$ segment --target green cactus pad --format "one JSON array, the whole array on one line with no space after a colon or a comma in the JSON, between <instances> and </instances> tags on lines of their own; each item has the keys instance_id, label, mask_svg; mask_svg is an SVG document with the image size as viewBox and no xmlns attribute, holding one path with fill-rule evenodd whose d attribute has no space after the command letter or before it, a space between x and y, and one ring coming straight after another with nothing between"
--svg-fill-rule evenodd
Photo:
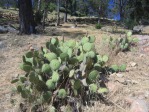
<instances>
[{"instance_id":1,"label":"green cactus pad","mask_svg":"<svg viewBox=\"0 0 149 112\"><path fill-rule=\"evenodd\" d=\"M92 50L92 44L90 43L85 43L83 46L83 50L86 52L88 52Z\"/></svg>"},{"instance_id":2,"label":"green cactus pad","mask_svg":"<svg viewBox=\"0 0 149 112\"><path fill-rule=\"evenodd\" d=\"M61 46L60 49L63 53L67 53L69 48L68 46Z\"/></svg>"},{"instance_id":3,"label":"green cactus pad","mask_svg":"<svg viewBox=\"0 0 149 112\"><path fill-rule=\"evenodd\" d=\"M36 72L31 72L29 75L29 81L36 84L39 82L39 78L38 77L35 73Z\"/></svg>"},{"instance_id":4,"label":"green cactus pad","mask_svg":"<svg viewBox=\"0 0 149 112\"><path fill-rule=\"evenodd\" d=\"M100 71L101 71L102 67L100 64L97 63L95 64L94 65L95 70Z\"/></svg>"},{"instance_id":5,"label":"green cactus pad","mask_svg":"<svg viewBox=\"0 0 149 112\"><path fill-rule=\"evenodd\" d=\"M66 90L64 89L60 89L58 92L58 97L64 99L67 95Z\"/></svg>"},{"instance_id":6,"label":"green cactus pad","mask_svg":"<svg viewBox=\"0 0 149 112\"><path fill-rule=\"evenodd\" d=\"M58 81L60 77L58 73L54 71L52 75L52 80L53 82L57 82Z\"/></svg>"},{"instance_id":7,"label":"green cactus pad","mask_svg":"<svg viewBox=\"0 0 149 112\"><path fill-rule=\"evenodd\" d=\"M85 57L84 53L81 53L78 57L77 55L77 60L78 58L79 62L84 60L84 55Z\"/></svg>"},{"instance_id":8,"label":"green cactus pad","mask_svg":"<svg viewBox=\"0 0 149 112\"><path fill-rule=\"evenodd\" d=\"M102 62L102 56L100 55L96 55L97 59L98 62Z\"/></svg>"},{"instance_id":9,"label":"green cactus pad","mask_svg":"<svg viewBox=\"0 0 149 112\"><path fill-rule=\"evenodd\" d=\"M53 81L50 79L48 80L47 80L46 84L48 88L52 90L55 89L55 85Z\"/></svg>"},{"instance_id":10,"label":"green cactus pad","mask_svg":"<svg viewBox=\"0 0 149 112\"><path fill-rule=\"evenodd\" d=\"M32 58L33 56L33 52L29 51L31 52L27 52L26 55L27 58Z\"/></svg>"},{"instance_id":11,"label":"green cactus pad","mask_svg":"<svg viewBox=\"0 0 149 112\"><path fill-rule=\"evenodd\" d=\"M75 80L74 85L74 89L78 90L79 89L81 88L81 81L79 80Z\"/></svg>"},{"instance_id":12,"label":"green cactus pad","mask_svg":"<svg viewBox=\"0 0 149 112\"><path fill-rule=\"evenodd\" d=\"M17 90L20 94L22 91L22 86L20 85L17 86Z\"/></svg>"},{"instance_id":13,"label":"green cactus pad","mask_svg":"<svg viewBox=\"0 0 149 112\"><path fill-rule=\"evenodd\" d=\"M90 84L89 86L89 90L93 93L95 93L97 90L97 85L95 84Z\"/></svg>"},{"instance_id":14,"label":"green cactus pad","mask_svg":"<svg viewBox=\"0 0 149 112\"><path fill-rule=\"evenodd\" d=\"M50 51L56 53L57 51L56 47L52 44L50 45L49 46Z\"/></svg>"},{"instance_id":15,"label":"green cactus pad","mask_svg":"<svg viewBox=\"0 0 149 112\"><path fill-rule=\"evenodd\" d=\"M73 69L69 72L69 76L70 78L74 76L75 70Z\"/></svg>"},{"instance_id":16,"label":"green cactus pad","mask_svg":"<svg viewBox=\"0 0 149 112\"><path fill-rule=\"evenodd\" d=\"M135 43L139 42L139 39L138 38L134 38L133 37L132 42Z\"/></svg>"},{"instance_id":17,"label":"green cactus pad","mask_svg":"<svg viewBox=\"0 0 149 112\"><path fill-rule=\"evenodd\" d=\"M58 39L56 38L52 38L50 41L51 44L56 45L58 44Z\"/></svg>"},{"instance_id":18,"label":"green cactus pad","mask_svg":"<svg viewBox=\"0 0 149 112\"><path fill-rule=\"evenodd\" d=\"M69 64L72 64L73 65L77 63L78 61L78 59L76 58L70 58L69 60Z\"/></svg>"},{"instance_id":19,"label":"green cactus pad","mask_svg":"<svg viewBox=\"0 0 149 112\"><path fill-rule=\"evenodd\" d=\"M89 77L88 75L89 80L94 81L92 80L96 80L99 75L99 72L96 70L94 70L90 72Z\"/></svg>"},{"instance_id":20,"label":"green cactus pad","mask_svg":"<svg viewBox=\"0 0 149 112\"><path fill-rule=\"evenodd\" d=\"M43 56L49 61L52 61L53 59L57 59L57 55L54 53L48 53Z\"/></svg>"},{"instance_id":21,"label":"green cactus pad","mask_svg":"<svg viewBox=\"0 0 149 112\"><path fill-rule=\"evenodd\" d=\"M114 72L118 72L119 70L119 66L117 65L112 65L111 68Z\"/></svg>"},{"instance_id":22,"label":"green cactus pad","mask_svg":"<svg viewBox=\"0 0 149 112\"><path fill-rule=\"evenodd\" d=\"M93 58L95 57L95 52L93 51L89 51L87 54L88 57Z\"/></svg>"},{"instance_id":23,"label":"green cactus pad","mask_svg":"<svg viewBox=\"0 0 149 112\"><path fill-rule=\"evenodd\" d=\"M52 70L58 70L61 64L60 63L57 59L55 59L51 61L50 66Z\"/></svg>"},{"instance_id":24,"label":"green cactus pad","mask_svg":"<svg viewBox=\"0 0 149 112\"><path fill-rule=\"evenodd\" d=\"M51 105L49 109L49 112L57 112L55 107Z\"/></svg>"},{"instance_id":25,"label":"green cactus pad","mask_svg":"<svg viewBox=\"0 0 149 112\"><path fill-rule=\"evenodd\" d=\"M44 101L48 102L52 97L52 92L50 91L48 91L43 94Z\"/></svg>"},{"instance_id":26,"label":"green cactus pad","mask_svg":"<svg viewBox=\"0 0 149 112\"><path fill-rule=\"evenodd\" d=\"M127 48L128 50L128 44L127 42L124 46L125 51Z\"/></svg>"},{"instance_id":27,"label":"green cactus pad","mask_svg":"<svg viewBox=\"0 0 149 112\"><path fill-rule=\"evenodd\" d=\"M108 91L108 89L106 88L101 87L96 91L101 94L102 93L107 93Z\"/></svg>"},{"instance_id":28,"label":"green cactus pad","mask_svg":"<svg viewBox=\"0 0 149 112\"><path fill-rule=\"evenodd\" d=\"M72 55L73 51L70 47L67 52L67 53L69 56L69 58L73 56Z\"/></svg>"},{"instance_id":29,"label":"green cactus pad","mask_svg":"<svg viewBox=\"0 0 149 112\"><path fill-rule=\"evenodd\" d=\"M131 37L132 36L132 32L130 30L127 34L127 37Z\"/></svg>"},{"instance_id":30,"label":"green cactus pad","mask_svg":"<svg viewBox=\"0 0 149 112\"><path fill-rule=\"evenodd\" d=\"M123 72L126 70L126 64L122 64L119 68L120 71Z\"/></svg>"},{"instance_id":31,"label":"green cactus pad","mask_svg":"<svg viewBox=\"0 0 149 112\"><path fill-rule=\"evenodd\" d=\"M61 60L64 61L68 59L69 57L70 56L66 53L61 53L60 56Z\"/></svg>"},{"instance_id":32,"label":"green cactus pad","mask_svg":"<svg viewBox=\"0 0 149 112\"><path fill-rule=\"evenodd\" d=\"M22 64L21 63L20 68L26 72L30 72L32 70L32 66L26 64Z\"/></svg>"},{"instance_id":33,"label":"green cactus pad","mask_svg":"<svg viewBox=\"0 0 149 112\"><path fill-rule=\"evenodd\" d=\"M89 38L87 37L83 37L81 41L82 45L83 45L88 42L89 42Z\"/></svg>"},{"instance_id":34,"label":"green cactus pad","mask_svg":"<svg viewBox=\"0 0 149 112\"><path fill-rule=\"evenodd\" d=\"M76 41L72 40L70 40L67 42L67 46L71 48L74 48L76 44Z\"/></svg>"},{"instance_id":35,"label":"green cactus pad","mask_svg":"<svg viewBox=\"0 0 149 112\"><path fill-rule=\"evenodd\" d=\"M108 60L109 59L107 55L104 55L102 58L103 63L104 62L107 62Z\"/></svg>"},{"instance_id":36,"label":"green cactus pad","mask_svg":"<svg viewBox=\"0 0 149 112\"><path fill-rule=\"evenodd\" d=\"M40 70L44 73L49 73L51 70L51 68L49 64L45 64L42 66L42 70Z\"/></svg>"},{"instance_id":37,"label":"green cactus pad","mask_svg":"<svg viewBox=\"0 0 149 112\"><path fill-rule=\"evenodd\" d=\"M90 43L94 43L96 39L94 36L89 36L89 41Z\"/></svg>"}]
</instances>

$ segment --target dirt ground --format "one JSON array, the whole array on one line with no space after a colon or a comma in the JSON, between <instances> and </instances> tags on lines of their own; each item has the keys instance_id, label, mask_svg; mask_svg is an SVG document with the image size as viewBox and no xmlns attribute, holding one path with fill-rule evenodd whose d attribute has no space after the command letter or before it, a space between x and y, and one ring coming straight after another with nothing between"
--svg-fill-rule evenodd
<instances>
[{"instance_id":1,"label":"dirt ground","mask_svg":"<svg viewBox=\"0 0 149 112\"><path fill-rule=\"evenodd\" d=\"M101 38L104 36L120 36L120 34L115 34L104 32L100 30L96 30L93 26L85 25L80 25L76 28L71 28L71 25L67 24L64 25L58 28L52 27L47 28L46 30L47 34L45 35L31 35L21 36L14 34L9 33L7 34L0 34L0 89L0 112L16 112L15 110L16 106L13 106L11 102L14 97L12 93L12 90L14 86L10 83L13 76L14 77L18 75L18 74L22 74L22 72L19 68L19 65L21 61L22 57L22 56L25 52L29 50L30 46L32 46L36 49L40 49L41 46L44 46L47 41L52 37L57 37L61 39L64 35L65 39L74 39L78 40L83 36L88 34L89 35L95 35L96 37L96 46L97 52L101 53L108 53L110 57L111 62L109 63L118 64L127 64L127 68L126 72L120 73L123 75L118 77L118 76L113 74L108 77L109 82L108 82L111 92L106 96L108 101L112 102L112 104L111 105L107 105L103 103L99 102L101 101L95 103L95 105L90 107L86 107L85 111L90 112L129 112L130 106L126 101L125 99L129 97L131 97L146 100L144 101L149 102L149 57L148 52L143 53L138 50L138 49L125 53L120 53L116 56L113 56L105 50L107 48L104 48L100 49ZM138 37L139 35L135 36Z\"/></svg>"}]
</instances>

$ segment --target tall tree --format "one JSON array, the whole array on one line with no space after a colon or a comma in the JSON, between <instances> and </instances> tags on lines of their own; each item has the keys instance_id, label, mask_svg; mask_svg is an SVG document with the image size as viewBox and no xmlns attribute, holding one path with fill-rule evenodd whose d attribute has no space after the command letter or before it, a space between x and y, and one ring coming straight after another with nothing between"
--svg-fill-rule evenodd
<instances>
[{"instance_id":1,"label":"tall tree","mask_svg":"<svg viewBox=\"0 0 149 112\"><path fill-rule=\"evenodd\" d=\"M125 19L124 18L125 10L127 3L129 0L114 0L115 8L118 8L118 11L120 15L121 20Z\"/></svg>"},{"instance_id":2,"label":"tall tree","mask_svg":"<svg viewBox=\"0 0 149 112\"><path fill-rule=\"evenodd\" d=\"M67 22L68 8L68 0L65 0L65 11L64 22Z\"/></svg>"},{"instance_id":3,"label":"tall tree","mask_svg":"<svg viewBox=\"0 0 149 112\"><path fill-rule=\"evenodd\" d=\"M37 8L37 12L39 12L41 7L41 0L38 0Z\"/></svg>"},{"instance_id":4,"label":"tall tree","mask_svg":"<svg viewBox=\"0 0 149 112\"><path fill-rule=\"evenodd\" d=\"M42 26L44 29L45 27L45 21L47 16L48 10L49 0L45 0L44 3L44 8L43 19L42 23L43 21Z\"/></svg>"},{"instance_id":5,"label":"tall tree","mask_svg":"<svg viewBox=\"0 0 149 112\"><path fill-rule=\"evenodd\" d=\"M35 33L35 25L33 13L32 8L32 1L30 0L18 0L19 15L20 27L20 33L23 34L28 34Z\"/></svg>"},{"instance_id":6,"label":"tall tree","mask_svg":"<svg viewBox=\"0 0 149 112\"><path fill-rule=\"evenodd\" d=\"M57 0L57 27L60 23L60 0Z\"/></svg>"}]
</instances>

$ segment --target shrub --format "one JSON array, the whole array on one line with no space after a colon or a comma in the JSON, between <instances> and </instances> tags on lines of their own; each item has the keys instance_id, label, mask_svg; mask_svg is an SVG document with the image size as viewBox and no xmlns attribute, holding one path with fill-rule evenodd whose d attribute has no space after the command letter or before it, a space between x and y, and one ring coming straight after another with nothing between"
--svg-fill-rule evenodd
<instances>
[{"instance_id":1,"label":"shrub","mask_svg":"<svg viewBox=\"0 0 149 112\"><path fill-rule=\"evenodd\" d=\"M96 30L97 29L101 29L102 25L98 23L95 25Z\"/></svg>"},{"instance_id":2,"label":"shrub","mask_svg":"<svg viewBox=\"0 0 149 112\"><path fill-rule=\"evenodd\" d=\"M125 25L127 28L132 30L134 26L136 26L138 23L137 24L136 20L131 19L127 19L123 22L125 22Z\"/></svg>"},{"instance_id":3,"label":"shrub","mask_svg":"<svg viewBox=\"0 0 149 112\"><path fill-rule=\"evenodd\" d=\"M128 51L135 45L137 45L135 44L139 41L137 40L139 39L130 37L132 36L132 32L130 30L125 36L124 38L112 38L114 37L106 38L105 40L109 45L109 46L112 50L117 49L120 51L124 51L122 52Z\"/></svg>"},{"instance_id":4,"label":"shrub","mask_svg":"<svg viewBox=\"0 0 149 112\"><path fill-rule=\"evenodd\" d=\"M22 59L22 63L20 67L26 74L20 76L12 81L12 83L16 83L17 92L24 98L25 102L30 103L33 107L32 109L36 109L34 107L39 107L43 105L47 105L51 105L53 109L59 110L61 106L65 106L68 105L72 108L71 104L76 105L76 101L79 99L86 101L89 98L88 95L95 94L99 94L109 91L105 87L103 88L100 84L105 73L107 73L105 63L109 60L107 55L102 56L96 53L94 43L96 37L90 36L88 37L83 37L81 41L79 42L72 40L65 41L61 41L56 38L52 38L49 42L46 43L46 48L41 47L41 51L32 50L28 52L24 55ZM43 112L45 108L41 107L43 108Z\"/></svg>"},{"instance_id":5,"label":"shrub","mask_svg":"<svg viewBox=\"0 0 149 112\"><path fill-rule=\"evenodd\" d=\"M50 3L48 7L48 11L53 12L55 9L56 11L56 5L54 3Z\"/></svg>"}]
</instances>

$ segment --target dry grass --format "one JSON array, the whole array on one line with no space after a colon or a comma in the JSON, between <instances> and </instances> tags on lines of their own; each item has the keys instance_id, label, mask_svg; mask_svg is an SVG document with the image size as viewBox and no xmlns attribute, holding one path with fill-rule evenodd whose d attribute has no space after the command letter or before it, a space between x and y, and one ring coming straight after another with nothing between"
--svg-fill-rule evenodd
<instances>
[{"instance_id":1,"label":"dry grass","mask_svg":"<svg viewBox=\"0 0 149 112\"><path fill-rule=\"evenodd\" d=\"M70 28L72 24L65 24L61 27L55 29L57 30L53 30L53 33L58 32L60 34L52 37L58 37L60 40L64 36L66 40L69 39L73 39L80 40L80 36L81 37L87 34L90 35L95 35L96 37L96 44L95 42L97 52L100 54L108 54L110 57L109 65L114 63L115 64L121 64L123 63L129 65L130 62L136 62L138 66L134 67L127 67L127 72L124 72L124 77L122 78L124 81L129 80L131 82L126 85L123 84L117 81L119 78L115 76L114 77L110 76L108 77L109 81L115 84L117 89L111 92L107 95L106 94L106 99L112 104L108 105L107 105L99 101L96 101L93 106L91 106L85 107L84 111L89 112L129 112L129 106L125 101L124 99L129 96L132 96L139 97L139 95L145 94L145 91L149 91L149 78L148 80L149 72L149 67L148 69L149 59L148 61L149 56L145 55L144 57L140 57L140 53L136 52L120 53L116 56L112 54L108 47L105 45L101 45L101 38L106 35L108 36L110 35L115 36L115 37L120 35L118 34L113 34L99 30L94 29L94 26L90 25L91 26L85 25L79 25L78 28ZM11 34L5 34L0 37L4 39L0 41L7 43L6 44L6 47L1 49L0 50L0 54L2 54L0 57L1 62L0 63L0 77L1 75L0 84L0 97L1 95L0 102L0 112L6 112L10 111L11 112L15 112L14 107L10 104L11 98L17 98L17 96L11 96L11 88L15 86L11 84L10 85L11 77L13 77L17 75L15 74L20 74L23 72L18 69L19 64L21 61L21 56L29 49L30 45L32 45L37 48L38 48L39 50L40 46L44 46L45 42L49 40L52 36L37 35L25 36L19 36ZM146 97L146 101L149 101L149 97ZM131 83L132 81L137 82L135 83ZM50 28L49 31L50 33Z\"/></svg>"}]
</instances>

